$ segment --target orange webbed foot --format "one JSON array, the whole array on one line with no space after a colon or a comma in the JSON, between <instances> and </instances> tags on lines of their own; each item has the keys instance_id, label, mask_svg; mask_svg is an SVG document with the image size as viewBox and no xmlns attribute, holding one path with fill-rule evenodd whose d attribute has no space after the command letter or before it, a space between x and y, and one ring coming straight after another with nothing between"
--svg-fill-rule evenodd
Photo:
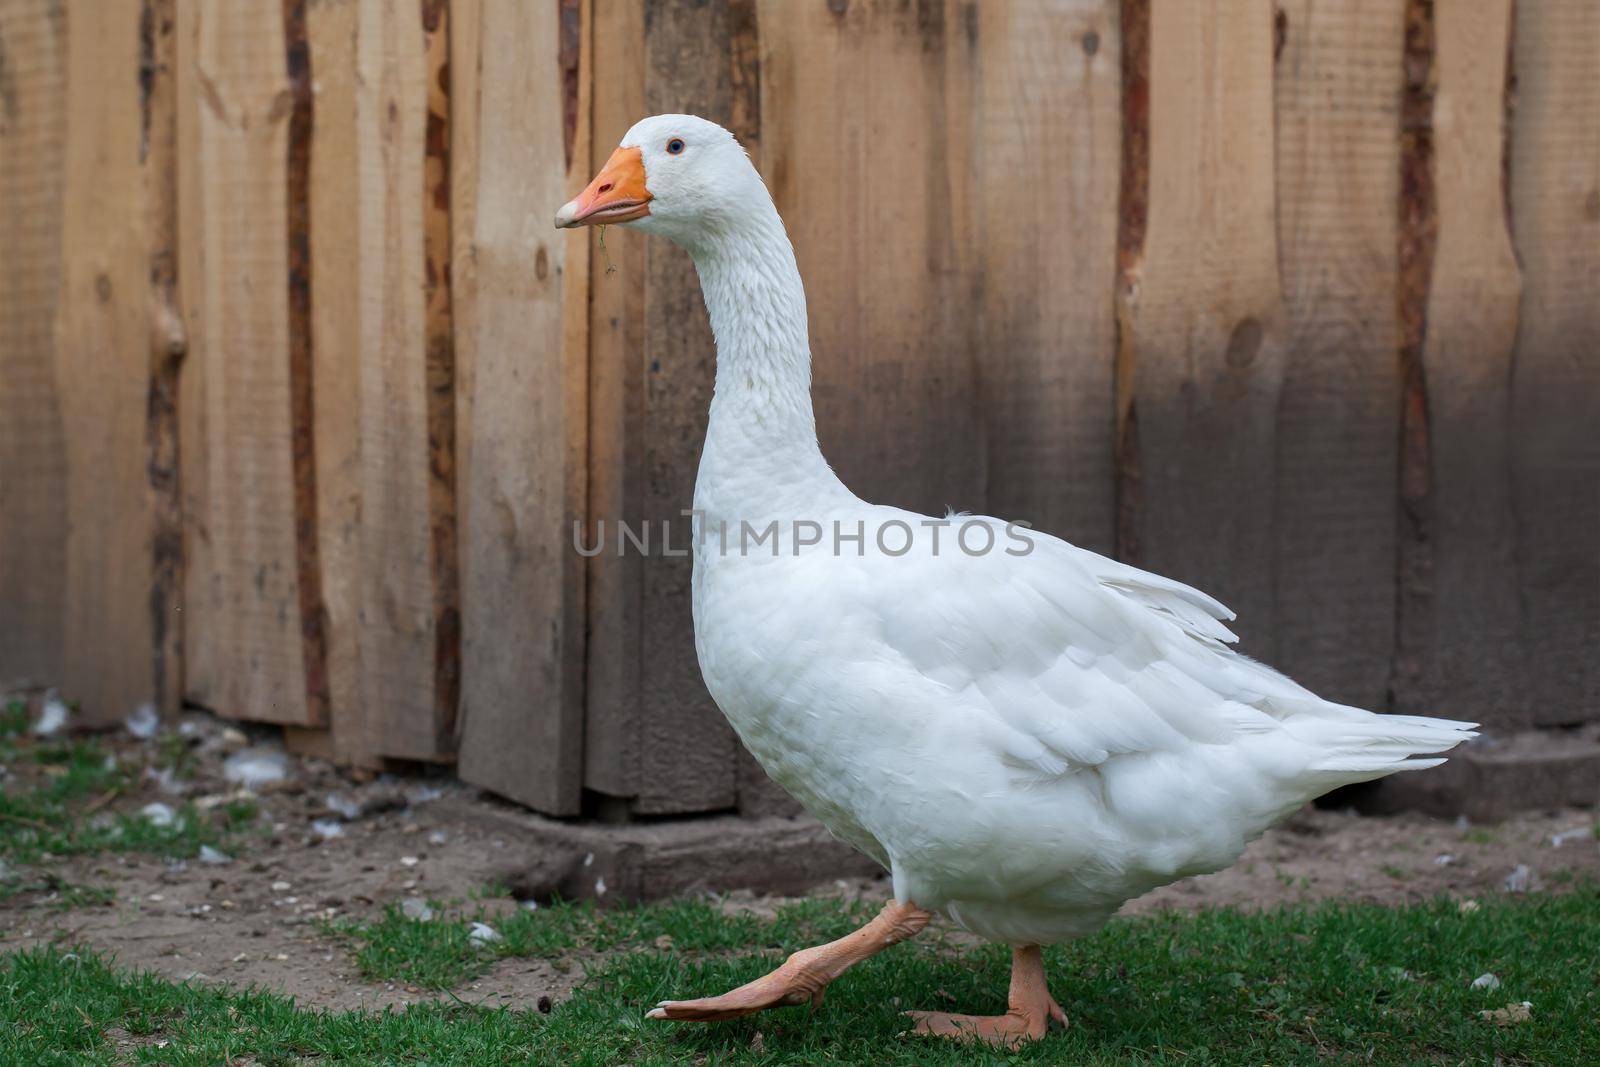
<instances>
[{"instance_id":1,"label":"orange webbed foot","mask_svg":"<svg viewBox=\"0 0 1600 1067\"><path fill-rule=\"evenodd\" d=\"M645 1017L662 1020L713 1021L735 1018L776 1007L804 1004L820 1005L826 985L855 963L920 932L932 914L913 905L890 901L876 918L860 929L832 943L797 952L771 973L722 995L685 1001L660 1001Z\"/></svg>"},{"instance_id":2,"label":"orange webbed foot","mask_svg":"<svg viewBox=\"0 0 1600 1067\"><path fill-rule=\"evenodd\" d=\"M814 1007L821 1002L826 984L802 969L786 965L760 978L721 995L690 1000L660 1002L647 1013L647 1018L686 1021L715 1021L735 1018L776 1007L810 1003Z\"/></svg>"},{"instance_id":3,"label":"orange webbed foot","mask_svg":"<svg viewBox=\"0 0 1600 1067\"><path fill-rule=\"evenodd\" d=\"M1038 946L1023 946L1015 949L1008 1013L997 1016L979 1016L926 1011L905 1012L914 1022L914 1033L968 1042L979 1041L1001 1048L1013 1047L1043 1038L1053 1023L1065 1028L1069 1024L1065 1012L1050 995L1045 982L1041 954Z\"/></svg>"},{"instance_id":4,"label":"orange webbed foot","mask_svg":"<svg viewBox=\"0 0 1600 1067\"><path fill-rule=\"evenodd\" d=\"M1064 1028L1068 1025L1066 1014L1054 1000L1050 999L1045 1013L1014 1011L998 1016L980 1016L928 1011L909 1011L904 1013L914 1021L913 1033L967 1042L978 1041L1000 1048L1013 1047L1045 1037L1052 1023Z\"/></svg>"}]
</instances>

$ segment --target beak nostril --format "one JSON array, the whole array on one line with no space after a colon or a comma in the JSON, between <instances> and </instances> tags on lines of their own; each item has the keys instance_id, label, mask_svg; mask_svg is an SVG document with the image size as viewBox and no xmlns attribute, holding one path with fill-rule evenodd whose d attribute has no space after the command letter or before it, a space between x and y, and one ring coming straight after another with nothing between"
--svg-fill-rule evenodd
<instances>
[{"instance_id":1,"label":"beak nostril","mask_svg":"<svg viewBox=\"0 0 1600 1067\"><path fill-rule=\"evenodd\" d=\"M597 193L605 193L611 191L613 187L613 183L606 183L597 188Z\"/></svg>"}]
</instances>

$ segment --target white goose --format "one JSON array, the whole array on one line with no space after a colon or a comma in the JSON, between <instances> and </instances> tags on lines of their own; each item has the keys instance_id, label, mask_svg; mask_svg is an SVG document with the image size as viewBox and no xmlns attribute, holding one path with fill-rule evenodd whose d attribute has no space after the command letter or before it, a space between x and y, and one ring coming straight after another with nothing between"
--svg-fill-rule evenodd
<instances>
[{"instance_id":1,"label":"white goose","mask_svg":"<svg viewBox=\"0 0 1600 1067\"><path fill-rule=\"evenodd\" d=\"M1229 610L1197 590L992 518L932 518L858 500L823 460L814 430L805 296L791 245L767 189L737 141L723 128L695 116L660 115L635 124L595 180L556 216L557 227L623 222L678 243L694 257L716 339L718 371L696 488L693 610L699 664L714 699L762 767L837 835L889 869L895 898L867 926L839 941L796 953L770 975L720 996L659 1004L651 1018L711 1020L820 999L823 987L856 961L919 932L934 912L1015 951L1008 1014L993 1018L913 1011L917 1031L1005 1043L1037 1038L1064 1015L1046 988L1039 947L1097 930L1123 903L1162 884L1229 866L1252 838L1309 800L1335 787L1443 762L1408 756L1445 751L1472 736L1470 723L1374 713L1325 701L1278 673L1230 650Z\"/></svg>"}]
</instances>

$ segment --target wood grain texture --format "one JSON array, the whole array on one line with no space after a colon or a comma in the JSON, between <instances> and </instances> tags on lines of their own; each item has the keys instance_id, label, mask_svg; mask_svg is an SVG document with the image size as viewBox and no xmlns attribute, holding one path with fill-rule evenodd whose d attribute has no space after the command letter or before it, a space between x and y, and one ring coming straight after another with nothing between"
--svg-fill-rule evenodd
<instances>
[{"instance_id":1,"label":"wood grain texture","mask_svg":"<svg viewBox=\"0 0 1600 1067\"><path fill-rule=\"evenodd\" d=\"M322 571L317 511L315 427L314 332L311 265L311 158L315 88L310 62L306 0L282 0L281 9L288 91L279 101L286 113L287 155L285 162L285 243L288 263L286 323L288 338L290 421L296 579L307 718L314 723L327 723L329 701L326 658L326 620L322 596Z\"/></svg>"},{"instance_id":2,"label":"wood grain texture","mask_svg":"<svg viewBox=\"0 0 1600 1067\"><path fill-rule=\"evenodd\" d=\"M184 205L180 263L191 352L180 389L181 461L184 472L186 697L230 717L306 725L323 725L308 693L301 615L294 450L291 404L287 163L295 94L289 78L283 14L280 4L203 5L187 0L178 10L180 203Z\"/></svg>"},{"instance_id":3,"label":"wood grain texture","mask_svg":"<svg viewBox=\"0 0 1600 1067\"><path fill-rule=\"evenodd\" d=\"M640 355L643 348L645 235L612 226L594 237L589 263L589 322L588 545L602 532L613 547L620 522L638 528L643 500L639 490L644 439L636 430L642 419L643 395ZM621 555L608 548L587 561L588 644L586 648L584 786L599 793L622 799L636 794L643 744L636 726L642 662L639 650L642 558L635 554ZM586 35L593 60L591 123L593 150L590 171L599 166L634 122L645 113L643 8L626 0L592 0L592 32Z\"/></svg>"},{"instance_id":4,"label":"wood grain texture","mask_svg":"<svg viewBox=\"0 0 1600 1067\"><path fill-rule=\"evenodd\" d=\"M551 227L554 210L587 178L588 156L569 174L564 151L564 106L558 9L506 0L484 0L481 11L476 128L476 187L470 192L474 232L470 251L476 281L470 337L457 335L464 362L471 363L461 427L469 441L464 476L464 680L460 769L463 778L553 814L574 814L579 808L582 770L583 560L572 548L572 522L584 516L587 363L581 345L570 348L569 313L583 314L583 300L567 294L567 286L583 286L587 263L574 250L588 235L557 234Z\"/></svg>"},{"instance_id":5,"label":"wood grain texture","mask_svg":"<svg viewBox=\"0 0 1600 1067\"><path fill-rule=\"evenodd\" d=\"M452 57L453 25L448 0L425 0L421 15L425 44L426 115L422 190L426 356L425 367L429 561L432 588L433 640L433 738L436 757L452 756L456 748L460 685L460 579L457 494L457 435L455 400L454 288L452 275L453 241L450 191L453 174Z\"/></svg>"},{"instance_id":6,"label":"wood grain texture","mask_svg":"<svg viewBox=\"0 0 1600 1067\"><path fill-rule=\"evenodd\" d=\"M972 191L953 155L952 130L970 131L970 100L950 100L946 82L948 64L972 49L967 16L948 17L944 6L865 1L847 5L770 3L760 6L762 50L762 167L790 233L806 285L812 332L814 388L822 449L846 484L864 499L929 512L982 504L987 464L974 399L980 378L976 317L970 314L975 277L968 238ZM884 181L893 181L894 196L872 195Z\"/></svg>"},{"instance_id":7,"label":"wood grain texture","mask_svg":"<svg viewBox=\"0 0 1600 1067\"><path fill-rule=\"evenodd\" d=\"M691 505L715 372L715 348L696 273L686 251L656 238L645 243L642 341L633 369L641 384L640 451L636 482L638 517L652 529L651 553L639 563L639 679L633 703L635 732L639 735L637 779L630 789L636 814L670 814L732 808L737 800L738 740L705 689L695 652L691 603L690 523L684 513ZM702 5L670 3L645 8L645 114L680 113L699 114L725 125L733 123L733 17L737 2L720 0Z\"/></svg>"},{"instance_id":8,"label":"wood grain texture","mask_svg":"<svg viewBox=\"0 0 1600 1067\"><path fill-rule=\"evenodd\" d=\"M361 575L360 580L360 690L376 746L384 755L423 760L442 755L435 691L435 612L430 520L429 315L426 286L426 137L429 101L428 53L421 7L406 0L363 0L357 46L356 121L359 183L359 434Z\"/></svg>"},{"instance_id":9,"label":"wood grain texture","mask_svg":"<svg viewBox=\"0 0 1600 1067\"><path fill-rule=\"evenodd\" d=\"M149 291L147 360L150 379L146 415L146 459L151 511L151 585L148 598L152 648L152 700L161 713L172 717L180 710L182 695L183 506L180 465L178 404L180 376L189 352L178 277L179 235L176 41L177 37L177 0L143 0L140 12L140 93Z\"/></svg>"},{"instance_id":10,"label":"wood grain texture","mask_svg":"<svg viewBox=\"0 0 1600 1067\"><path fill-rule=\"evenodd\" d=\"M1432 0L1406 0L1401 117L1395 307L1398 329L1397 358L1400 396L1395 605L1395 643L1391 677L1391 705L1402 705L1405 691L1418 692L1433 655L1432 620L1431 465L1426 376L1423 355L1427 331L1427 307L1437 249L1438 217L1434 168L1433 107L1437 85L1434 7Z\"/></svg>"},{"instance_id":11,"label":"wood grain texture","mask_svg":"<svg viewBox=\"0 0 1600 1067\"><path fill-rule=\"evenodd\" d=\"M1272 6L1262 3L1156 2L1150 7L1148 216L1140 260L1123 264L1127 282L1119 292L1124 336L1119 404L1137 414L1140 484L1135 541L1142 546L1138 564L1207 590L1237 611L1245 650L1270 661L1276 653L1273 579L1276 411L1285 355L1286 326L1277 273L1273 129Z\"/></svg>"},{"instance_id":12,"label":"wood grain texture","mask_svg":"<svg viewBox=\"0 0 1600 1067\"><path fill-rule=\"evenodd\" d=\"M141 53L139 8L127 4L99 18L68 18L65 184L62 195L62 284L56 310L56 368L66 453L66 582L60 686L65 696L80 701L83 723L114 723L154 699L154 639L151 615L154 516L147 465L147 408L150 386L150 272L141 98L137 91Z\"/></svg>"},{"instance_id":13,"label":"wood grain texture","mask_svg":"<svg viewBox=\"0 0 1600 1067\"><path fill-rule=\"evenodd\" d=\"M449 92L447 101L450 138L447 201L450 246L448 255L451 298L455 472L455 526L459 625L464 625L467 523L471 511L467 499L470 456L475 339L478 334L476 309L478 281L476 253L478 170L481 145L478 119L484 25L481 0L451 0L448 6L449 32ZM464 679L458 674L452 745L459 754L463 729ZM457 634L458 672L466 665L460 630Z\"/></svg>"},{"instance_id":14,"label":"wood grain texture","mask_svg":"<svg viewBox=\"0 0 1600 1067\"><path fill-rule=\"evenodd\" d=\"M1521 267L1523 291L1512 371L1509 457L1517 541L1516 562L1532 722L1543 725L1588 722L1600 711L1600 431L1600 177L1600 6L1581 0L1522 2L1516 8L1515 47L1516 101L1511 158L1512 227Z\"/></svg>"},{"instance_id":15,"label":"wood grain texture","mask_svg":"<svg viewBox=\"0 0 1600 1067\"><path fill-rule=\"evenodd\" d=\"M7 74L0 82L0 231L6 235L6 254L0 258L0 602L6 606L0 621L0 686L53 684L60 679L65 567L67 469L56 377L54 332L61 265L61 206L66 146L66 27L64 6L50 0L28 0L0 5L0 63Z\"/></svg>"},{"instance_id":16,"label":"wood grain texture","mask_svg":"<svg viewBox=\"0 0 1600 1067\"><path fill-rule=\"evenodd\" d=\"M1287 328L1284 377L1276 421L1275 591L1278 645L1275 665L1327 698L1378 710L1385 707L1394 639L1398 387L1395 358L1400 94L1404 0L1375 0L1332 6L1296 0L1280 4L1281 47L1276 65L1278 247Z\"/></svg>"},{"instance_id":17,"label":"wood grain texture","mask_svg":"<svg viewBox=\"0 0 1600 1067\"><path fill-rule=\"evenodd\" d=\"M330 735L313 739L303 731L286 731L285 742L303 751L320 750L345 763L375 768L379 763L379 723L363 697L360 653L363 630L361 597L365 555L361 537L362 491L361 440L362 333L360 271L361 144L358 121L359 73L356 48L361 21L359 4L311 4L306 14L311 70L317 86L310 158L310 259L317 521L325 625Z\"/></svg>"},{"instance_id":18,"label":"wood grain texture","mask_svg":"<svg viewBox=\"0 0 1600 1067\"><path fill-rule=\"evenodd\" d=\"M992 515L1023 520L1090 550L1109 553L1113 547L1112 422L1115 312L1107 288L1116 260L1120 117L1120 43L1117 5L1106 0L1077 0L1046 6L1022 2L959 5L959 32L951 34L950 97L971 103L952 110L952 119L967 121L962 152L951 160L952 182L970 172L974 189L962 197L976 216L961 238L975 250L978 278L968 310L978 324L976 350L982 441L987 457L986 507ZM1032 218L1017 218L1018 196L1040 195L1050 206ZM1026 192L1018 186L1036 174L1045 184ZM976 508L980 501L951 500L956 506Z\"/></svg>"},{"instance_id":19,"label":"wood grain texture","mask_svg":"<svg viewBox=\"0 0 1600 1067\"><path fill-rule=\"evenodd\" d=\"M1430 484L1432 573L1431 604L1432 653L1417 687L1404 687L1395 694L1399 708L1482 722L1498 730L1527 724L1530 710L1518 617L1514 525L1509 467L1509 388L1520 291L1519 273L1507 226L1502 167L1505 126L1505 94L1511 11L1509 0L1480 4L1440 3L1435 7L1436 81L1432 128L1438 235L1427 307L1423 362L1426 378L1431 461Z\"/></svg>"}]
</instances>

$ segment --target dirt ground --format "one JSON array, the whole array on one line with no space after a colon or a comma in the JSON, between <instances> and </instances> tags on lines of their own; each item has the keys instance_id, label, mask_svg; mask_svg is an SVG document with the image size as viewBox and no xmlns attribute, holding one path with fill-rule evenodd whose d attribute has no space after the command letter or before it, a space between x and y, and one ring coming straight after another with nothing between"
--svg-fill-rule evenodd
<instances>
[{"instance_id":1,"label":"dirt ground","mask_svg":"<svg viewBox=\"0 0 1600 1067\"><path fill-rule=\"evenodd\" d=\"M45 890L0 898L0 951L52 941L80 941L114 954L123 964L181 978L200 976L236 986L253 985L292 994L304 1007L377 1008L440 996L417 988L362 980L345 943L323 931L318 919L375 917L388 904L410 897L468 901L524 859L500 822L483 817L502 803L443 776L357 778L319 761L288 758L286 778L255 790L269 832L234 841L230 863L172 862L141 855L106 854L48 859L31 874L115 889L110 903L62 910ZM1307 808L1254 844L1232 869L1164 888L1128 905L1127 913L1233 905L1254 907L1327 898L1396 903L1447 895L1465 900L1502 892L1555 892L1581 878L1600 879L1600 841L1581 831L1594 827L1596 812L1576 809L1524 814L1497 825L1480 826L1416 815L1373 817ZM245 747L275 753L272 742L203 715L188 715L183 728L194 755L192 778L146 778L139 790L117 797L109 809L133 812L152 802L212 804L238 790L223 777L223 761ZM532 1007L545 995L560 1000L582 979L586 959L505 959L453 994L466 1001ZM816 894L887 897L885 879L851 879L821 883ZM103 739L125 761L149 760L157 743L120 733ZM783 900L736 889L722 899L730 910L770 911ZM482 902L489 909L519 907L503 897ZM17 766L6 788L19 788Z\"/></svg>"}]
</instances>

